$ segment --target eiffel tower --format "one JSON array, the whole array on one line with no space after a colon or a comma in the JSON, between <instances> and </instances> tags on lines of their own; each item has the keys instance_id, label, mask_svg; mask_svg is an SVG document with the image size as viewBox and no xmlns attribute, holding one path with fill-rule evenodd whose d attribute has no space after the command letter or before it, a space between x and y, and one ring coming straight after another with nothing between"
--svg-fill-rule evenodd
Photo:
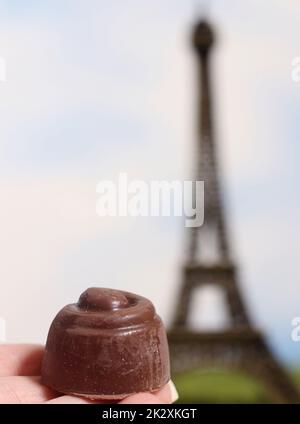
<instances>
[{"instance_id":1,"label":"eiffel tower","mask_svg":"<svg viewBox=\"0 0 300 424\"><path fill-rule=\"evenodd\" d=\"M172 368L174 373L215 366L226 368L239 369L258 379L265 385L271 400L277 403L300 403L300 395L288 375L274 356L261 333L253 327L239 287L237 270L230 253L219 182L214 133L212 104L210 80L210 53L215 40L214 31L208 22L202 20L195 25L192 39L198 62L199 84L198 160L197 167L197 179L203 181L205 190L204 223L201 227L188 228L189 234L189 246L188 257L183 268L183 277L173 323L168 335L170 346ZM219 287L223 292L230 320L230 329L219 331L196 331L191 328L189 321L192 296L197 289L213 285ZM214 246L214 256L208 260L205 251L208 246Z\"/></svg>"}]
</instances>

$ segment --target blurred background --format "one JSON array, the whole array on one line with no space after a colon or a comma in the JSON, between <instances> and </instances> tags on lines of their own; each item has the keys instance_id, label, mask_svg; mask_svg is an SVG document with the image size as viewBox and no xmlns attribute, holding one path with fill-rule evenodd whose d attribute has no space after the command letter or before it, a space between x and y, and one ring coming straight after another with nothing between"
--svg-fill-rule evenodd
<instances>
[{"instance_id":1,"label":"blurred background","mask_svg":"<svg viewBox=\"0 0 300 424\"><path fill-rule=\"evenodd\" d=\"M112 0L16 1L0 0L0 56L6 67L6 79L0 82L0 256L0 315L6 322L6 341L11 342L45 342L49 325L57 311L67 303L76 301L80 293L88 286L101 285L137 292L152 299L167 325L170 321L180 278L180 271L186 243L183 219L178 217L100 218L96 215L96 184L103 179L116 179L120 172L126 172L131 179L158 180L190 179L194 164L196 81L195 59L190 43L191 29L196 19L205 11L217 30L218 40L213 59L213 75L218 147L233 247L241 273L241 283L255 324L265 330L272 347L296 378L300 367L300 344L291 340L291 319L300 315L298 250L299 228L299 130L300 83L292 80L292 60L300 55L300 4L295 0L223 0L206 2L171 0ZM180 375L176 380L182 401L196 401L211 402L249 402L268 401L262 387L239 374L225 372L209 373L202 371L199 379L192 375ZM207 295L204 307L208 325L222 321L224 315L217 298Z\"/></svg>"}]
</instances>

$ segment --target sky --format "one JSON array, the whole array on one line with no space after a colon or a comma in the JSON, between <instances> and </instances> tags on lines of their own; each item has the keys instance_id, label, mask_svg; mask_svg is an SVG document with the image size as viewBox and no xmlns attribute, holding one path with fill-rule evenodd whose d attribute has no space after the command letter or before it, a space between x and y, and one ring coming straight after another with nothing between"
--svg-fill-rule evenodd
<instances>
[{"instance_id":1,"label":"sky","mask_svg":"<svg viewBox=\"0 0 300 424\"><path fill-rule=\"evenodd\" d=\"M99 218L95 212L97 199L96 186L101 179L115 179L120 172L127 172L130 178L149 180L190 178L193 165L193 148L195 141L195 62L190 44L191 25L205 8L204 2L171 0L127 0L18 1L0 0L0 56L7 62L7 80L0 83L0 190L1 195L0 224L1 283L0 314L6 321L7 340L11 342L44 342L51 319L64 304L76 301L80 293L89 285L102 285L137 292L151 298L167 325L171 318L186 246L183 222L180 218ZM291 319L300 315L298 250L299 226L299 129L300 84L291 79L291 60L300 55L300 5L295 1L263 0L221 0L208 3L207 14L217 28L218 39L213 60L214 99L216 116L216 128L223 183L226 194L226 210L232 237L233 251L240 267L241 287L246 297L253 321L265 331L271 344L282 359L291 364L300 364L300 343L291 342ZM219 318L224 313L217 298L207 294L204 307L207 321ZM194 305L196 322L200 308Z\"/></svg>"}]
</instances>

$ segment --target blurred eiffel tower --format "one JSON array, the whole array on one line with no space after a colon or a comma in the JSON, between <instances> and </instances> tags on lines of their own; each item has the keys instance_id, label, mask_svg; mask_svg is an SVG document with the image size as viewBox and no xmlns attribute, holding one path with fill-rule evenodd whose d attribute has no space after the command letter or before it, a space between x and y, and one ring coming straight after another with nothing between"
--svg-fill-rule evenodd
<instances>
[{"instance_id":1,"label":"blurred eiffel tower","mask_svg":"<svg viewBox=\"0 0 300 424\"><path fill-rule=\"evenodd\" d=\"M199 68L199 110L197 179L203 181L205 185L205 200L204 213L205 219L203 227L188 228L190 245L188 258L183 269L183 280L179 295L173 325L168 333L173 373L213 366L234 367L247 372L264 383L273 401L281 403L300 403L300 395L296 388L269 348L262 334L253 327L239 289L236 267L230 257L228 240L220 191L213 126L213 119L210 80L210 53L215 37L212 27L205 21L201 21L196 24L193 34L193 45L197 56ZM213 284L223 290L228 308L231 321L230 329L219 332L212 332L194 331L190 328L188 320L191 299L197 288ZM204 254L205 248L213 241L216 248L216 258L213 263L205 261Z\"/></svg>"}]
</instances>

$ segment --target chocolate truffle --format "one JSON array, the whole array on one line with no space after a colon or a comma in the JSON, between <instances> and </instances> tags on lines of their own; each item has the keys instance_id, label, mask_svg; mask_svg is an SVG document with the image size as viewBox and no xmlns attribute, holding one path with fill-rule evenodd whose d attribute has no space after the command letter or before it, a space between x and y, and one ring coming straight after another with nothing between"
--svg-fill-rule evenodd
<instances>
[{"instance_id":1,"label":"chocolate truffle","mask_svg":"<svg viewBox=\"0 0 300 424\"><path fill-rule=\"evenodd\" d=\"M65 306L56 316L50 328L42 365L42 383L62 393L79 395L94 399L121 399L129 395L140 392L154 392L158 390L168 382L170 377L169 354L166 333L160 318L156 313L153 304L147 299L138 295L127 292L103 288L90 288L82 293L77 303Z\"/></svg>"}]
</instances>

